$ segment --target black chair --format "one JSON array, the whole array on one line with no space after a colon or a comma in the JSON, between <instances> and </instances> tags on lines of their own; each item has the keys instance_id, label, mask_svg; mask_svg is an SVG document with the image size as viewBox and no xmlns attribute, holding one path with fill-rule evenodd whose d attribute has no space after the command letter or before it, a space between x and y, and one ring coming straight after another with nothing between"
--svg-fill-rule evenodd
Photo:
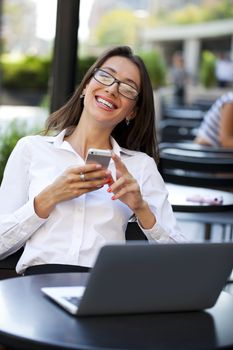
<instances>
[{"instance_id":1,"label":"black chair","mask_svg":"<svg viewBox=\"0 0 233 350\"><path fill-rule=\"evenodd\" d=\"M176 142L180 141L193 140L196 135L197 130L202 122L204 116L204 112L200 109L194 106L187 106L189 105L181 106L177 106L173 104L162 104L161 109L161 118L158 127L158 139L162 142Z\"/></svg>"},{"instance_id":2,"label":"black chair","mask_svg":"<svg viewBox=\"0 0 233 350\"><path fill-rule=\"evenodd\" d=\"M182 119L164 119L159 122L158 129L158 139L162 142L174 142L187 141L191 141L195 138L197 129L200 125L200 121L187 119L186 120Z\"/></svg>"},{"instance_id":3,"label":"black chair","mask_svg":"<svg viewBox=\"0 0 233 350\"><path fill-rule=\"evenodd\" d=\"M195 100L192 105L193 107L203 111L204 112L208 111L212 106L216 100L217 99L210 99L210 100L198 98L198 99Z\"/></svg>"},{"instance_id":4,"label":"black chair","mask_svg":"<svg viewBox=\"0 0 233 350\"><path fill-rule=\"evenodd\" d=\"M167 107L163 107L161 112L162 118L163 119L188 120L197 121L201 122L203 120L204 112L201 110L194 107L182 107L184 108L178 107L180 108L176 107L169 106L171 107L165 106Z\"/></svg>"},{"instance_id":5,"label":"black chair","mask_svg":"<svg viewBox=\"0 0 233 350\"><path fill-rule=\"evenodd\" d=\"M160 143L160 160L159 169L165 181L166 182L181 185L209 188L233 192L233 149L216 148L205 146L201 146L193 143L185 142L181 142L179 143ZM209 222L208 214L206 214L205 234L205 238L209 239L211 235L211 227L214 222L215 221ZM222 228L223 237L225 236L227 225L223 223ZM232 237L232 224L230 230ZM204 206L202 210L206 209Z\"/></svg>"},{"instance_id":6,"label":"black chair","mask_svg":"<svg viewBox=\"0 0 233 350\"><path fill-rule=\"evenodd\" d=\"M160 160L159 169L165 181L177 184L220 189L231 190L233 189L233 149L214 148L206 146L197 145L184 142L185 143L160 143Z\"/></svg>"},{"instance_id":7,"label":"black chair","mask_svg":"<svg viewBox=\"0 0 233 350\"><path fill-rule=\"evenodd\" d=\"M13 254L2 260L0 260L0 279L4 279L7 278L14 277L18 276L15 270L16 265L19 259L23 252L23 247Z\"/></svg>"},{"instance_id":8,"label":"black chair","mask_svg":"<svg viewBox=\"0 0 233 350\"><path fill-rule=\"evenodd\" d=\"M168 148L177 148L185 150L196 151L210 152L214 152L225 155L225 154L229 155L226 157L233 157L233 148L214 147L212 146L205 145L201 145L191 142L185 142L181 141L183 142L161 143L159 144L160 149Z\"/></svg>"},{"instance_id":9,"label":"black chair","mask_svg":"<svg viewBox=\"0 0 233 350\"><path fill-rule=\"evenodd\" d=\"M126 241L139 240L143 240L147 241L147 239L143 232L138 225L137 222L129 222L127 226L126 233L125 232L126 240Z\"/></svg>"}]
</instances>

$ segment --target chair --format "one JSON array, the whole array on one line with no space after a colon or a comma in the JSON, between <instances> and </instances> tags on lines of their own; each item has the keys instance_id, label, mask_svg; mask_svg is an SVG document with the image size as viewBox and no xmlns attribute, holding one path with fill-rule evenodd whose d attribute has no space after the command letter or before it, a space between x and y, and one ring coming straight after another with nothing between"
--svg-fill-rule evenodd
<instances>
[{"instance_id":1,"label":"chair","mask_svg":"<svg viewBox=\"0 0 233 350\"><path fill-rule=\"evenodd\" d=\"M160 149L160 160L159 169L165 181L177 184L220 189L233 190L233 149L214 148L206 146L202 146L186 142L182 143L161 143L159 147Z\"/></svg>"},{"instance_id":2,"label":"chair","mask_svg":"<svg viewBox=\"0 0 233 350\"><path fill-rule=\"evenodd\" d=\"M196 135L196 131L200 125L200 121L196 120L186 119L164 119L159 122L158 129L158 137L161 143L162 142L173 142L186 141L190 141L194 139Z\"/></svg>"},{"instance_id":3,"label":"chair","mask_svg":"<svg viewBox=\"0 0 233 350\"><path fill-rule=\"evenodd\" d=\"M168 106L164 106L162 109L162 119L190 120L197 121L201 122L203 118L204 114L205 113L201 110L197 108L193 107L185 107L181 108L181 107Z\"/></svg>"},{"instance_id":4,"label":"chair","mask_svg":"<svg viewBox=\"0 0 233 350\"><path fill-rule=\"evenodd\" d=\"M209 100L205 98L204 99L200 98L199 98L195 100L192 105L195 109L195 107L198 109L203 111L204 112L208 111L212 106L216 99L209 99Z\"/></svg>"},{"instance_id":5,"label":"chair","mask_svg":"<svg viewBox=\"0 0 233 350\"><path fill-rule=\"evenodd\" d=\"M215 189L229 191L233 191L233 149L214 148L206 146L202 146L187 142L182 142L178 143L160 143L160 160L159 169L165 181L166 182L174 184ZM210 217L206 213L205 237L209 240L211 232L211 223L214 223L214 218L211 219L213 221L210 223ZM223 234L225 234L226 224L223 224ZM203 206L203 210L207 210Z\"/></svg>"},{"instance_id":6,"label":"chair","mask_svg":"<svg viewBox=\"0 0 233 350\"><path fill-rule=\"evenodd\" d=\"M203 119L204 113L203 111L194 107L190 107L186 106L182 107L178 107L174 105L163 105L161 113L161 119L158 126L158 139L162 142L175 142L187 140L193 140L196 135L196 131L199 127Z\"/></svg>"},{"instance_id":7,"label":"chair","mask_svg":"<svg viewBox=\"0 0 233 350\"><path fill-rule=\"evenodd\" d=\"M147 242L147 239L143 232L138 225L137 222L129 222L127 226L125 235L126 237L126 241L137 240L146 240Z\"/></svg>"},{"instance_id":8,"label":"chair","mask_svg":"<svg viewBox=\"0 0 233 350\"><path fill-rule=\"evenodd\" d=\"M19 259L23 252L23 248L22 248L18 250L18 251L11 255L0 261L0 279L8 278L10 277L14 277L18 276L15 270L16 265Z\"/></svg>"}]
</instances>

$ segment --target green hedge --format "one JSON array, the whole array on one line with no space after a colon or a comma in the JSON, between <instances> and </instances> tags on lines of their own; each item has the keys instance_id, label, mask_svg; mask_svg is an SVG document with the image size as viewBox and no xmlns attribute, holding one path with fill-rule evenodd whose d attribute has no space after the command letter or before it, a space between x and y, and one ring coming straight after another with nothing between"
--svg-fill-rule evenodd
<instances>
[{"instance_id":1,"label":"green hedge","mask_svg":"<svg viewBox=\"0 0 233 350\"><path fill-rule=\"evenodd\" d=\"M2 86L5 88L19 90L39 90L46 91L48 87L48 82L51 74L52 66L51 62L51 58L43 58L35 56L26 56L19 60L12 62L2 61ZM87 70L95 61L97 57L89 56L90 57L80 58L77 64L78 67L76 80L78 85Z\"/></svg>"},{"instance_id":2,"label":"green hedge","mask_svg":"<svg viewBox=\"0 0 233 350\"><path fill-rule=\"evenodd\" d=\"M212 87L216 85L216 77L215 72L216 60L216 56L211 52L207 50L202 53L200 69L200 80L203 86L207 88L208 88Z\"/></svg>"},{"instance_id":3,"label":"green hedge","mask_svg":"<svg viewBox=\"0 0 233 350\"><path fill-rule=\"evenodd\" d=\"M3 75L2 83L3 87L13 89L19 89L26 90L30 89L43 90L47 90L48 82L50 74L51 68L51 59L47 58L41 58L34 56L26 56L18 61L10 62L2 62L2 77Z\"/></svg>"},{"instance_id":4,"label":"green hedge","mask_svg":"<svg viewBox=\"0 0 233 350\"><path fill-rule=\"evenodd\" d=\"M157 88L162 86L165 85L166 73L166 67L159 53L155 50L150 50L152 51L144 52L139 54L140 56L143 60L147 68L152 84L153 88Z\"/></svg>"},{"instance_id":5,"label":"green hedge","mask_svg":"<svg viewBox=\"0 0 233 350\"><path fill-rule=\"evenodd\" d=\"M80 83L83 77L87 71L92 65L96 61L97 57L93 56L86 56L88 57L80 58L77 64L77 75L76 80L77 86Z\"/></svg>"}]
</instances>

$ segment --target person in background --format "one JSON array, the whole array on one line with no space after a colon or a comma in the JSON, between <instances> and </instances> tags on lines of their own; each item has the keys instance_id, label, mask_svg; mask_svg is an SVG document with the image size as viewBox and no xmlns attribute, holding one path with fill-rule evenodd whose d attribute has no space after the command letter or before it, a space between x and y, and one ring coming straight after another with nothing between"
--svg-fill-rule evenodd
<instances>
[{"instance_id":1,"label":"person in background","mask_svg":"<svg viewBox=\"0 0 233 350\"><path fill-rule=\"evenodd\" d=\"M226 147L233 148L233 90L223 95L219 98L216 101L204 117L203 121L200 126L197 132L197 137L195 138L195 142L202 145L207 145L217 147Z\"/></svg>"},{"instance_id":2,"label":"person in background","mask_svg":"<svg viewBox=\"0 0 233 350\"><path fill-rule=\"evenodd\" d=\"M24 137L18 142L7 163L0 191L0 258L2 259L24 246L24 251L16 267L17 273L39 273L41 266L51 266L62 272L65 265L69 271L82 271L92 267L100 248L109 242L125 242L125 231L129 220L133 215L149 241L158 243L187 241L178 228L168 197L167 191L156 165L158 154L155 133L155 122L153 93L149 77L143 61L132 53L131 48L122 46L114 48L104 53L88 71L71 99L62 107L48 118L45 136L37 135ZM109 168L105 169L97 164L85 164L85 158L89 148L112 149L112 158Z\"/></svg>"},{"instance_id":3,"label":"person in background","mask_svg":"<svg viewBox=\"0 0 233 350\"><path fill-rule=\"evenodd\" d=\"M222 53L221 53L216 61L215 73L217 81L217 83L220 88L231 87L233 83L233 63L227 55L228 54Z\"/></svg>"},{"instance_id":4,"label":"person in background","mask_svg":"<svg viewBox=\"0 0 233 350\"><path fill-rule=\"evenodd\" d=\"M174 103L177 105L185 105L186 101L186 87L187 83L188 75L186 71L184 63L184 59L181 53L179 52L175 52L172 58L172 66L170 72L170 78L174 87Z\"/></svg>"}]
</instances>

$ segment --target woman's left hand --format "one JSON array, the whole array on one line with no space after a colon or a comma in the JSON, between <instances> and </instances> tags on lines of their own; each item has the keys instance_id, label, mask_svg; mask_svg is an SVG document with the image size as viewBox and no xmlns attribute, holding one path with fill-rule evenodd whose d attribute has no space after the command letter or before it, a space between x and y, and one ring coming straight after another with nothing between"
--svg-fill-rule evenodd
<instances>
[{"instance_id":1,"label":"woman's left hand","mask_svg":"<svg viewBox=\"0 0 233 350\"><path fill-rule=\"evenodd\" d=\"M145 204L145 203L142 197L139 185L135 178L131 175L126 167L119 157L113 153L112 158L115 164L116 170L116 180L114 183L113 179L109 184L108 192L113 193L112 199L114 200L119 199L129 207L134 212L141 209Z\"/></svg>"}]
</instances>

